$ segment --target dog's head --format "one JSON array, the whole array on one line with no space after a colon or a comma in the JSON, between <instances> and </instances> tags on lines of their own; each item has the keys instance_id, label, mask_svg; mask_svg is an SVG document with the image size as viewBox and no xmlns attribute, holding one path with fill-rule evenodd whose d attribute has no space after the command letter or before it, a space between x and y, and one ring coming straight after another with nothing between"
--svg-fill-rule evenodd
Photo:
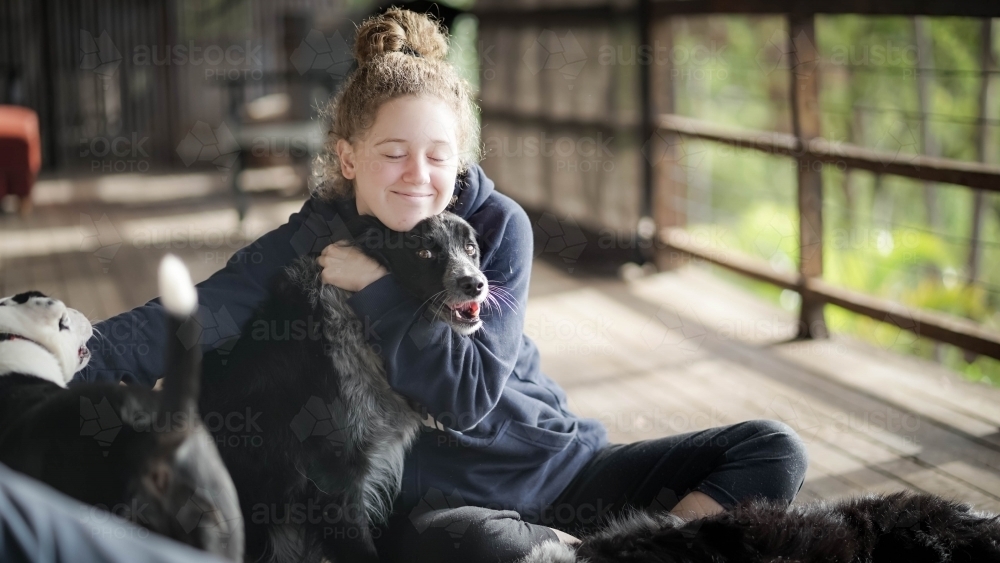
<instances>
[{"instance_id":1,"label":"dog's head","mask_svg":"<svg viewBox=\"0 0 1000 563\"><path fill-rule=\"evenodd\" d=\"M57 361L59 373L50 375L59 378L56 382L64 385L72 379L73 375L89 363L90 353L86 345L93 333L92 325L86 317L77 310L66 307L61 301L48 297L39 291L31 291L0 299L0 335L7 340L27 340L46 350Z\"/></svg>"},{"instance_id":2,"label":"dog's head","mask_svg":"<svg viewBox=\"0 0 1000 563\"><path fill-rule=\"evenodd\" d=\"M429 302L430 310L459 334L470 335L483 325L479 315L481 305L487 298L490 289L486 278L480 271L480 250L474 229L460 217L448 211L421 221L410 231L403 233L390 230L374 216L360 215L354 229L357 246L389 270L406 291L422 301Z\"/></svg>"}]
</instances>

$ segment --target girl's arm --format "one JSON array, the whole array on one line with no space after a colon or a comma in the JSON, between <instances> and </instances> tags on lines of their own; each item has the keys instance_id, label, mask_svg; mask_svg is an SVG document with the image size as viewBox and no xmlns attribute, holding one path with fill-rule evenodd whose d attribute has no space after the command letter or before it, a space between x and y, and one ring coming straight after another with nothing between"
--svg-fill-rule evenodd
<instances>
[{"instance_id":1,"label":"girl's arm","mask_svg":"<svg viewBox=\"0 0 1000 563\"><path fill-rule=\"evenodd\" d=\"M494 307L482 310L483 327L470 337L457 335L441 320L425 320L422 314L426 306L404 292L391 275L384 276L353 295L348 301L365 329L367 342L377 350L384 361L390 385L403 395L420 403L439 423L459 431L471 429L491 411L499 399L507 379L513 372L523 337L524 320L533 251L532 229L526 213L512 200L496 192L468 220L477 231L482 254L481 267L492 287L498 285L507 294L499 298L500 311Z\"/></svg>"},{"instance_id":2,"label":"girl's arm","mask_svg":"<svg viewBox=\"0 0 1000 563\"><path fill-rule=\"evenodd\" d=\"M181 338L186 346L201 345L204 352L233 345L259 305L267 298L271 279L298 256L318 251L337 238L338 225L324 219L309 199L300 211L291 215L287 223L267 233L234 254L225 267L197 286L200 307L197 314L198 326L185 326L181 334L167 335L166 315L158 297L145 304L96 324L95 336L87 343L92 355L89 365L76 375L73 381L120 381L152 387L163 374L165 355L169 338Z\"/></svg>"}]
</instances>

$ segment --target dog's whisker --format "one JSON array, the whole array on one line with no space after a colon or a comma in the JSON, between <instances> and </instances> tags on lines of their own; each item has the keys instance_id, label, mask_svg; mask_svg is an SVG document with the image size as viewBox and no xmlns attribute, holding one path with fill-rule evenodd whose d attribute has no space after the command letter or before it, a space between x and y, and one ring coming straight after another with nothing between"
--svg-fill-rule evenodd
<instances>
[{"instance_id":1,"label":"dog's whisker","mask_svg":"<svg viewBox=\"0 0 1000 563\"><path fill-rule=\"evenodd\" d=\"M499 314L502 318L502 309L496 299L493 295L488 294L486 299L484 302L484 310L489 311L495 309Z\"/></svg>"},{"instance_id":2,"label":"dog's whisker","mask_svg":"<svg viewBox=\"0 0 1000 563\"><path fill-rule=\"evenodd\" d=\"M491 288L489 295L501 300L509 306L513 311L517 308L515 299L513 297L509 292L503 291L499 288L494 292L494 288Z\"/></svg>"},{"instance_id":3,"label":"dog's whisker","mask_svg":"<svg viewBox=\"0 0 1000 563\"><path fill-rule=\"evenodd\" d=\"M500 299L504 301L512 310L516 310L518 307L516 300L511 296L497 293L496 296Z\"/></svg>"},{"instance_id":4,"label":"dog's whisker","mask_svg":"<svg viewBox=\"0 0 1000 563\"><path fill-rule=\"evenodd\" d=\"M429 302L433 302L434 298L435 299L442 294L446 292L446 290L442 290L430 296L428 299L421 303L420 307L422 307Z\"/></svg>"}]
</instances>

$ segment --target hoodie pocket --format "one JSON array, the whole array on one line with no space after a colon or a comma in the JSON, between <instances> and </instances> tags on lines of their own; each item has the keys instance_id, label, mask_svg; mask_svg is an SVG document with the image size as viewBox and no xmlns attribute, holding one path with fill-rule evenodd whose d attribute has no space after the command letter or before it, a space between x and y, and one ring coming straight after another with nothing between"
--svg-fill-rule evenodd
<instances>
[{"instance_id":1,"label":"hoodie pocket","mask_svg":"<svg viewBox=\"0 0 1000 563\"><path fill-rule=\"evenodd\" d=\"M547 428L535 426L512 420L505 434L522 442L532 446L555 452L564 450L576 436L578 431L578 422L574 420L562 420L562 428Z\"/></svg>"},{"instance_id":2,"label":"hoodie pocket","mask_svg":"<svg viewBox=\"0 0 1000 563\"><path fill-rule=\"evenodd\" d=\"M484 449L489 448L507 433L512 421L508 419L503 421L494 431L485 435L476 435L464 433L445 427L443 431L433 430L431 432L438 435L443 432L447 437L445 443L454 446L459 446L465 448Z\"/></svg>"}]
</instances>

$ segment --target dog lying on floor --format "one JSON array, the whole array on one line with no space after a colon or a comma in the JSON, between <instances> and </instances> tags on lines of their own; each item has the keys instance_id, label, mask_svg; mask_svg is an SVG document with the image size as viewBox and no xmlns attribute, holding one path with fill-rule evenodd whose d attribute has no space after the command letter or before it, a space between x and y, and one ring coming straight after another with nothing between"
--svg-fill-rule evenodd
<instances>
[{"instance_id":1,"label":"dog lying on floor","mask_svg":"<svg viewBox=\"0 0 1000 563\"><path fill-rule=\"evenodd\" d=\"M163 392L114 384L86 384L65 388L73 375L88 363L90 355L86 345L94 330L84 315L39 292L27 292L0 300L0 461L75 498L109 510L148 529L233 560L243 558L243 528L235 488L196 411L201 353L197 345L186 351L178 339L172 337ZM185 267L176 257L167 256L161 265L159 278L163 304L169 314L173 335L195 310L198 299Z\"/></svg>"},{"instance_id":2,"label":"dog lying on floor","mask_svg":"<svg viewBox=\"0 0 1000 563\"><path fill-rule=\"evenodd\" d=\"M1000 516L977 513L971 507L930 495L903 491L886 495L876 494L834 502L792 506L787 509L780 505L761 501L747 502L729 511L703 518L686 521L669 513L638 513L609 524L574 547L552 542L539 545L520 563L609 563L614 562L649 563L1000 563Z\"/></svg>"},{"instance_id":3,"label":"dog lying on floor","mask_svg":"<svg viewBox=\"0 0 1000 563\"><path fill-rule=\"evenodd\" d=\"M247 528L247 560L283 562L318 561L323 558L336 563L378 560L368 525L383 522L400 487L405 453L417 435L422 419L408 401L389 386L380 356L366 343L365 329L346 302L351 293L322 282L321 269L314 256L301 258L277 277L269 297L249 324L248 333L238 340L223 365L206 366L202 404L204 412L253 412L263 435L258 445L240 443L238 432L223 427L215 433L219 442L241 444L220 450L238 489ZM424 220L408 233L394 233L372 216L360 216L347 224L354 244L385 267L410 294L430 304L427 310L463 336L480 328L479 307L488 297L488 283L479 269L479 249L473 228L456 214L444 213ZM274 332L274 337L260 337L258 327Z\"/></svg>"}]
</instances>

